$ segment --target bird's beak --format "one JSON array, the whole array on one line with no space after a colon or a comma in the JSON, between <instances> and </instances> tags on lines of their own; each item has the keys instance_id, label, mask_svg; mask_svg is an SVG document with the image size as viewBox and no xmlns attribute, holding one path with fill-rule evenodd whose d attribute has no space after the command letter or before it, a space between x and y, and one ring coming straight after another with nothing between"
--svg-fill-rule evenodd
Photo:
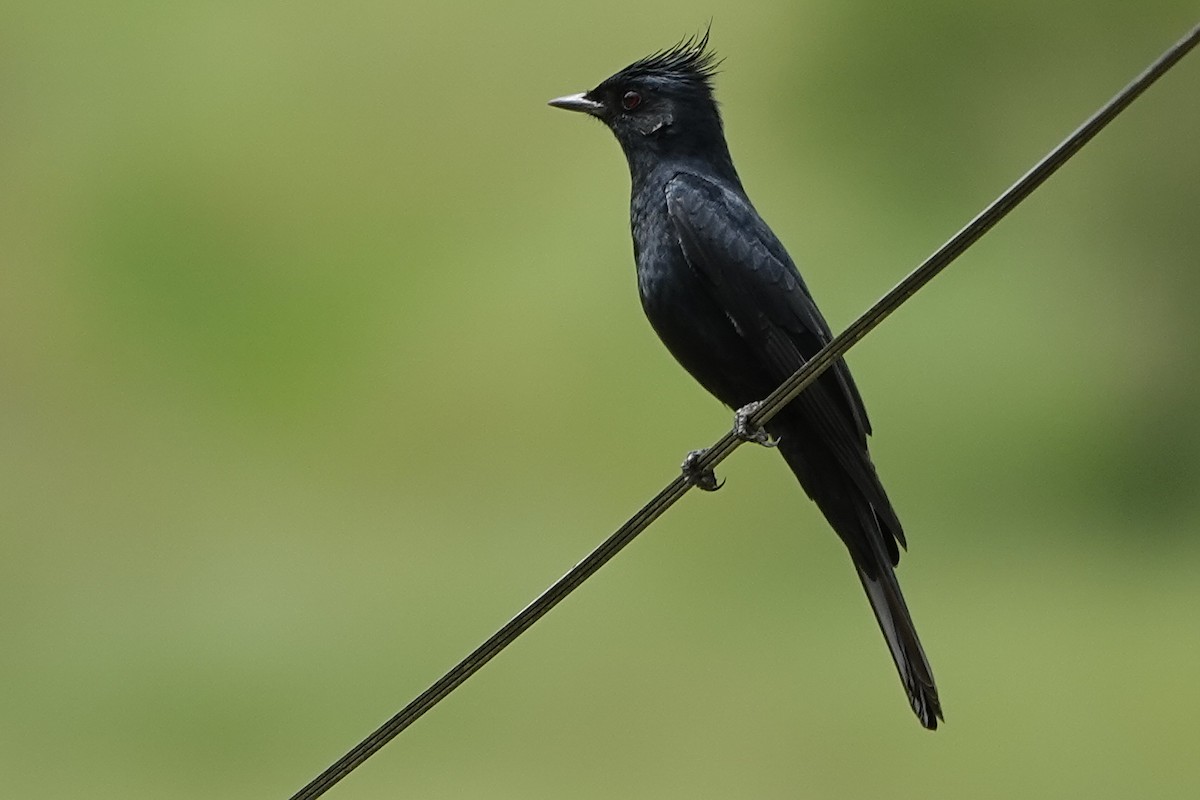
<instances>
[{"instance_id":1,"label":"bird's beak","mask_svg":"<svg viewBox=\"0 0 1200 800\"><path fill-rule=\"evenodd\" d=\"M602 103L587 98L583 93L553 99L547 102L550 106L562 109L586 113L595 116L600 116L604 108Z\"/></svg>"}]
</instances>

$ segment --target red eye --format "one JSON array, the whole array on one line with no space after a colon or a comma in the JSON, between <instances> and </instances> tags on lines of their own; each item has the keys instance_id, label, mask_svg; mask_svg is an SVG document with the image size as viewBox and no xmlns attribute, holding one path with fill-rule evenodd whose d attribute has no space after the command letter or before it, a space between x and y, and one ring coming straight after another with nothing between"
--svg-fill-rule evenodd
<instances>
[{"instance_id":1,"label":"red eye","mask_svg":"<svg viewBox=\"0 0 1200 800\"><path fill-rule=\"evenodd\" d=\"M640 104L642 99L639 93L632 91L628 91L623 95L621 103L624 110L631 111L637 108Z\"/></svg>"}]
</instances>

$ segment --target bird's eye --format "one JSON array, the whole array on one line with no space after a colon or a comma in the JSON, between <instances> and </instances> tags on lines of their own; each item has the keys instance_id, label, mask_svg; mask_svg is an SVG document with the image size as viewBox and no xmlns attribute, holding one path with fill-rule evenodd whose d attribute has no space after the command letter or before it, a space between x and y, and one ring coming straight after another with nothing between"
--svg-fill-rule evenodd
<instances>
[{"instance_id":1,"label":"bird's eye","mask_svg":"<svg viewBox=\"0 0 1200 800\"><path fill-rule=\"evenodd\" d=\"M621 102L623 109L627 111L631 111L637 108L640 104L642 99L640 94L634 91L627 91L623 96Z\"/></svg>"}]
</instances>

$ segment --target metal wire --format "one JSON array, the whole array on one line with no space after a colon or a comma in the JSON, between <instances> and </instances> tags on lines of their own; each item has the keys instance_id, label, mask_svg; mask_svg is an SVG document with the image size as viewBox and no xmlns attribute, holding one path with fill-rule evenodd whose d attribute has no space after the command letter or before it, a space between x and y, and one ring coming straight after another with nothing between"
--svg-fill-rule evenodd
<instances>
[{"instance_id":1,"label":"metal wire","mask_svg":"<svg viewBox=\"0 0 1200 800\"><path fill-rule=\"evenodd\" d=\"M975 218L820 351L762 402L749 420L752 425L764 425L842 355L945 268L1021 202L1144 91L1200 42L1200 25L1196 26ZM616 555L691 488L690 482L678 476L612 535L451 670L292 797L291 800L312 800L322 795L460 685ZM744 442L732 429L707 450L695 465L699 469L712 469Z\"/></svg>"}]
</instances>

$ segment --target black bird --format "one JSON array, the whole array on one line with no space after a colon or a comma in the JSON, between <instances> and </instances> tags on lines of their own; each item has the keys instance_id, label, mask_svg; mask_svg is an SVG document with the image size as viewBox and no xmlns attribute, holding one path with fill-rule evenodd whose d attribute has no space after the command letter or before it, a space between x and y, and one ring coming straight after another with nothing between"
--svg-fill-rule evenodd
<instances>
[{"instance_id":1,"label":"black bird","mask_svg":"<svg viewBox=\"0 0 1200 800\"><path fill-rule=\"evenodd\" d=\"M708 48L708 33L632 63L588 92L549 101L554 107L586 113L604 122L615 135L627 159L632 178L631 223L640 299L649 321L670 352L701 385L731 408L741 409L765 397L832 338L831 331L786 250L749 201L730 156L712 86L718 62ZM871 429L860 394L844 361L840 359L766 426L789 467L846 545L918 718L926 728L935 729L942 714L933 677L894 573L905 535L870 458L866 441Z\"/></svg>"}]
</instances>

